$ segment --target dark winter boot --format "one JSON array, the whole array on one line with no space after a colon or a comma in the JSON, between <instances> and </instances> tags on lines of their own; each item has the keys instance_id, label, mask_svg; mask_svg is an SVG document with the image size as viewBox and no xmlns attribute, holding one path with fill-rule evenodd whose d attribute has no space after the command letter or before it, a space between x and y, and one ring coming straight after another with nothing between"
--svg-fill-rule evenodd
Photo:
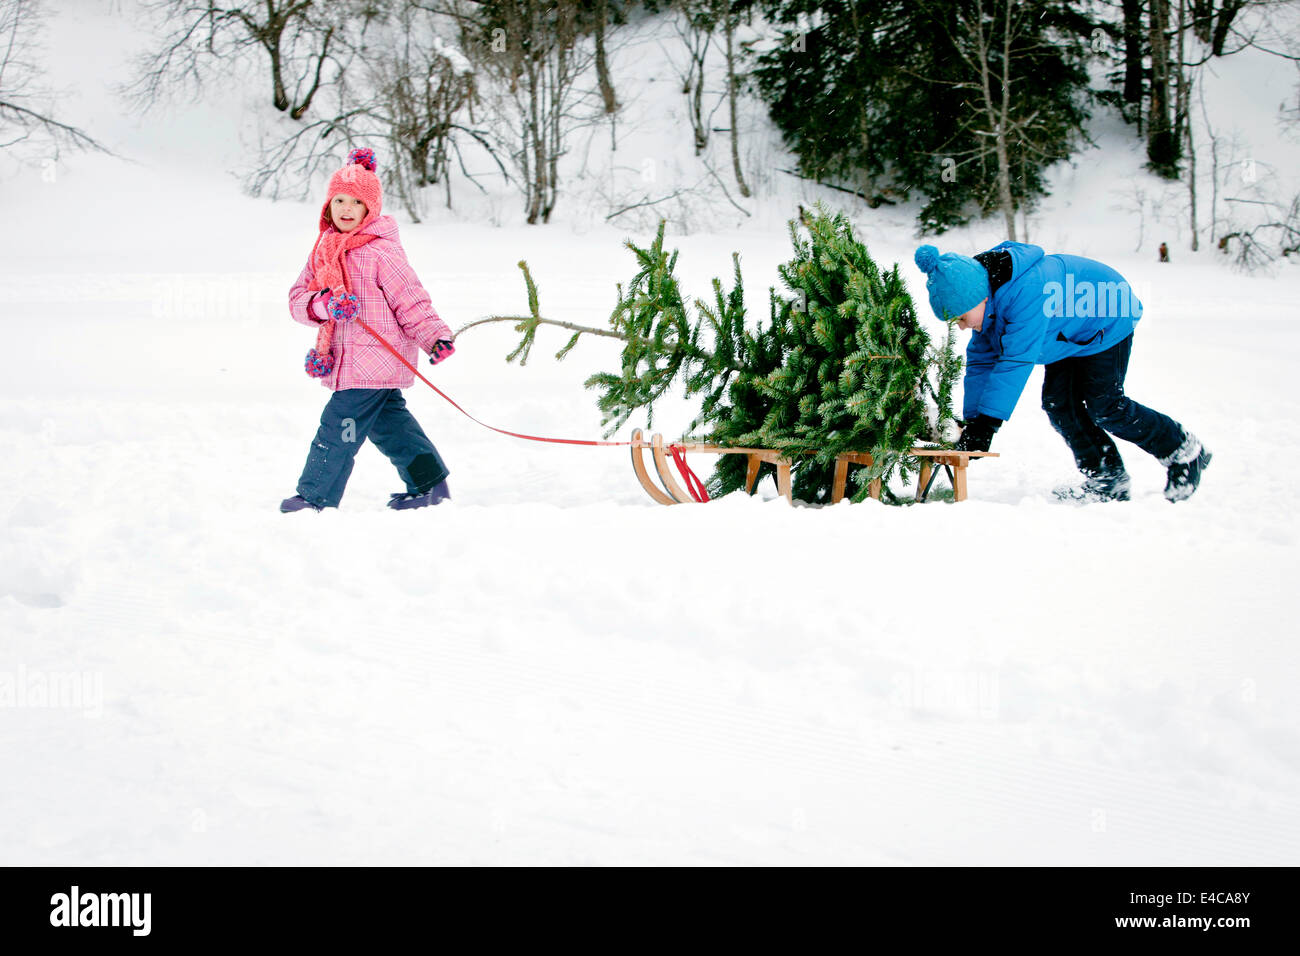
<instances>
[{"instance_id":1,"label":"dark winter boot","mask_svg":"<svg viewBox=\"0 0 1300 956\"><path fill-rule=\"evenodd\" d=\"M314 505L307 501L300 495L296 495L282 501L280 507L281 513L289 513L309 508L318 512L324 509L320 506Z\"/></svg>"},{"instance_id":2,"label":"dark winter boot","mask_svg":"<svg viewBox=\"0 0 1300 956\"><path fill-rule=\"evenodd\" d=\"M1126 470L1115 473L1090 475L1079 485L1056 487L1053 492L1056 497L1064 501L1080 503L1095 503L1111 501L1130 501L1130 490L1131 482Z\"/></svg>"},{"instance_id":3,"label":"dark winter boot","mask_svg":"<svg viewBox=\"0 0 1300 956\"><path fill-rule=\"evenodd\" d=\"M1185 432L1185 438L1177 451L1167 458L1160 459L1160 463L1167 467L1167 482L1164 492L1165 497L1172 503L1190 498L1198 488L1203 470L1207 467L1211 460L1211 453L1203 447L1199 440L1189 432Z\"/></svg>"},{"instance_id":4,"label":"dark winter boot","mask_svg":"<svg viewBox=\"0 0 1300 956\"><path fill-rule=\"evenodd\" d=\"M444 500L450 500L450 493L445 479L425 493L393 493L387 506L392 509L401 510L424 507L437 504Z\"/></svg>"}]
</instances>

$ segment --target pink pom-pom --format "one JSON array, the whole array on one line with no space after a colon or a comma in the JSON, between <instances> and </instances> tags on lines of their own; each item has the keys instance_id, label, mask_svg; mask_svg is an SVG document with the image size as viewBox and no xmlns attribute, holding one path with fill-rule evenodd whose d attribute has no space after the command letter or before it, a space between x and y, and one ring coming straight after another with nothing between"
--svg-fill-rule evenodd
<instances>
[{"instance_id":1,"label":"pink pom-pom","mask_svg":"<svg viewBox=\"0 0 1300 956\"><path fill-rule=\"evenodd\" d=\"M339 321L347 321L355 317L359 310L358 300L355 294L348 293L341 297L331 294L328 308L335 319Z\"/></svg>"},{"instance_id":2,"label":"pink pom-pom","mask_svg":"<svg viewBox=\"0 0 1300 956\"><path fill-rule=\"evenodd\" d=\"M356 148L349 153L348 164L359 164L368 170L373 172L376 168L376 158L373 150L368 148Z\"/></svg>"},{"instance_id":3,"label":"pink pom-pom","mask_svg":"<svg viewBox=\"0 0 1300 956\"><path fill-rule=\"evenodd\" d=\"M314 348L307 353L305 364L305 369L308 375L314 378L321 378L327 376L333 369L334 360L332 352L322 355Z\"/></svg>"}]
</instances>

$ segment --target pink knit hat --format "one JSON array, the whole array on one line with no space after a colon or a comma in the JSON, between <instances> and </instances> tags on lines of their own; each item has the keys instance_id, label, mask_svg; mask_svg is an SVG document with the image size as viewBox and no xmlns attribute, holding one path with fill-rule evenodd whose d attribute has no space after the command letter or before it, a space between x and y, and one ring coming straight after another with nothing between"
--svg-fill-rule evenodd
<instances>
[{"instance_id":1,"label":"pink knit hat","mask_svg":"<svg viewBox=\"0 0 1300 956\"><path fill-rule=\"evenodd\" d=\"M375 174L376 162L373 150L358 148L351 151L346 164L334 173L329 182L326 200L321 212L320 229L324 231L334 228L328 209L333 198L340 193L351 195L363 201L367 208L367 215L358 228L365 226L382 214L382 189L379 177Z\"/></svg>"},{"instance_id":2,"label":"pink knit hat","mask_svg":"<svg viewBox=\"0 0 1300 956\"><path fill-rule=\"evenodd\" d=\"M377 237L364 229L382 214L382 187L375 173L376 161L373 149L353 149L349 155L349 162L333 174L330 181L326 201L322 208L318 224L319 231L310 257L314 274L310 289L330 288L336 296L351 292L350 285L343 263L345 253ZM331 201L341 193L348 193L366 204L366 215L354 230L344 233L334 226L330 213Z\"/></svg>"}]
</instances>

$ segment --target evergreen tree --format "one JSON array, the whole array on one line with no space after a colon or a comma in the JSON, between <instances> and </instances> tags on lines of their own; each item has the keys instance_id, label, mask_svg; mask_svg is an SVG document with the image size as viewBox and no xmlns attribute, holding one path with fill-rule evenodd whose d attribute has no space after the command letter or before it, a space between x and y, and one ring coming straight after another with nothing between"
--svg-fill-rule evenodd
<instances>
[{"instance_id":1,"label":"evergreen tree","mask_svg":"<svg viewBox=\"0 0 1300 956\"><path fill-rule=\"evenodd\" d=\"M620 429L638 409L646 409L648 426L653 424L653 405L681 376L689 376L692 365L722 373L723 356L708 353L699 346L701 323L693 323L674 271L678 254L664 252L664 223L661 219L655 241L645 250L628 241L624 244L633 251L641 267L625 291L618 285L618 301L610 317L611 330L624 341L620 373L596 373L585 382L585 387L601 389L598 402L607 436ZM577 333L566 348L571 348L578 338ZM691 382L703 381L692 375Z\"/></svg>"},{"instance_id":2,"label":"evergreen tree","mask_svg":"<svg viewBox=\"0 0 1300 956\"><path fill-rule=\"evenodd\" d=\"M1009 199L998 183L1009 188L1012 208L1029 208L1045 191L1044 170L1055 162L1068 157L1082 138L1087 85L1085 40L1096 23L1063 0L768 0L766 16L784 26L781 45L760 56L753 75L773 119L799 160L799 172L818 181L852 187L872 205L917 191L928 199L919 217L924 232L937 232L1005 206ZM1014 137L999 151L995 135Z\"/></svg>"},{"instance_id":3,"label":"evergreen tree","mask_svg":"<svg viewBox=\"0 0 1300 956\"><path fill-rule=\"evenodd\" d=\"M848 451L871 452L875 463L852 474L855 501L866 496L871 479L888 479L913 464L906 452L920 440L943 441L947 424L955 420L950 399L962 366L950 322L945 343L935 348L921 324L897 265L882 271L855 235L846 217L819 206L789 224L795 256L778 269L788 295L769 289L769 322L755 331L748 327L738 255L733 255L734 283L729 291L714 278L712 304L696 299L694 319L674 273L678 252L664 249L664 222L648 249L626 242L641 266L611 313L609 332L556 323L575 332L557 357L564 357L585 330L614 335L624 341L620 371L596 373L585 384L596 391L607 436L618 430L641 408L653 422L653 405L671 386L683 384L686 397L701 396L700 410L688 430L694 439L727 447L761 447L780 450L792 458L793 494L806 502L829 502L836 454ZM709 486L714 497L743 487L746 463L742 455L719 455ZM518 324L525 336L510 358L526 355L540 324L535 287L528 276L532 315Z\"/></svg>"},{"instance_id":4,"label":"evergreen tree","mask_svg":"<svg viewBox=\"0 0 1300 956\"><path fill-rule=\"evenodd\" d=\"M853 232L846 217L819 209L815 215L802 210L799 223L789 223L795 257L777 270L791 296L781 297L770 291L770 322L753 343L743 341L747 372L728 387L728 400L706 405L696 422L711 425L706 440L725 446L755 446L782 450L793 458L794 495L804 501L830 501L835 456L846 451L871 452L875 464L857 474L855 500L865 496L870 479L887 478L908 463L906 452L921 438L940 439L945 421L952 421L951 389L961 367L951 333L938 351L921 325L897 266L882 272ZM715 492L725 493L743 485L744 459L724 455L712 480ZM927 416L927 398L934 401L934 417ZM798 226L806 228L808 239L801 237Z\"/></svg>"}]
</instances>

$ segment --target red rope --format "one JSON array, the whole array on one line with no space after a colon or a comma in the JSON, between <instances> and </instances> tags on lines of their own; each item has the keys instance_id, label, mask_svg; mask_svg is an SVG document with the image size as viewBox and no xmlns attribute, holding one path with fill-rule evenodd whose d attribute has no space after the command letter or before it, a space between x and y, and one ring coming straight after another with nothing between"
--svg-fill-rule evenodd
<instances>
[{"instance_id":1,"label":"red rope","mask_svg":"<svg viewBox=\"0 0 1300 956\"><path fill-rule=\"evenodd\" d=\"M706 502L710 500L703 483L686 463L683 447L674 444L669 447L675 463L683 479L686 483L687 490L696 502Z\"/></svg>"},{"instance_id":2,"label":"red rope","mask_svg":"<svg viewBox=\"0 0 1300 956\"><path fill-rule=\"evenodd\" d=\"M631 441L603 441L540 437L506 430L492 426L474 417L424 376L417 368L408 361L383 337L358 317L356 321L422 381L464 415L482 426L503 434L522 439L545 442L595 446L617 446L630 445Z\"/></svg>"}]
</instances>

